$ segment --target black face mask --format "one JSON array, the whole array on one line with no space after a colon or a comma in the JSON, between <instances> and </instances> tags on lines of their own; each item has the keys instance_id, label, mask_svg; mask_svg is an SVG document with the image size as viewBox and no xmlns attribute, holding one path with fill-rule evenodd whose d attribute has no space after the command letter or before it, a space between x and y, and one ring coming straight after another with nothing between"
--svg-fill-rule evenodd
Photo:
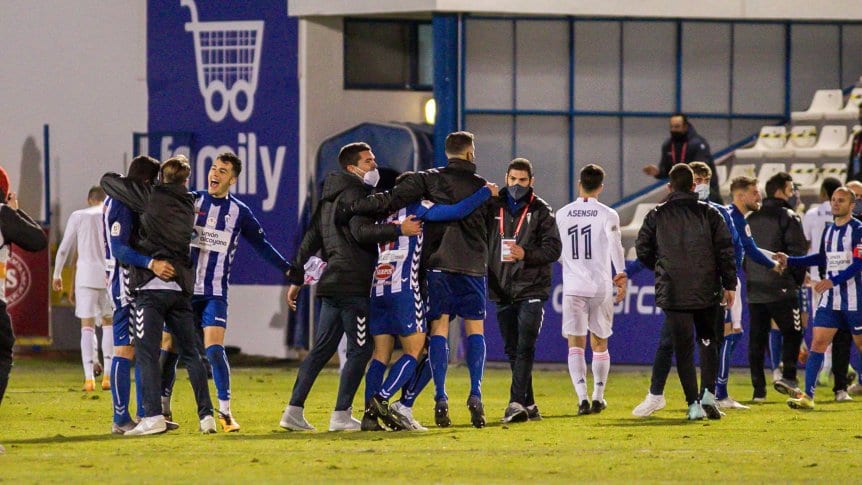
<instances>
[{"instance_id":1,"label":"black face mask","mask_svg":"<svg viewBox=\"0 0 862 485\"><path fill-rule=\"evenodd\" d=\"M529 187L525 187L517 184L507 187L507 193L514 201L518 201L528 194L529 190Z\"/></svg>"},{"instance_id":2,"label":"black face mask","mask_svg":"<svg viewBox=\"0 0 862 485\"><path fill-rule=\"evenodd\" d=\"M670 136L673 141L682 141L686 139L686 137L687 133L685 133L670 131Z\"/></svg>"}]
</instances>

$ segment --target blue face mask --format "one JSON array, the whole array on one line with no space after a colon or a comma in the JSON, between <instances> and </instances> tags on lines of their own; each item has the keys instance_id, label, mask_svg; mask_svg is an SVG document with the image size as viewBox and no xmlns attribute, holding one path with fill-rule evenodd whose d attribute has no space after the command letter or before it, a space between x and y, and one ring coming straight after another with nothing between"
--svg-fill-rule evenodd
<instances>
[{"instance_id":1,"label":"blue face mask","mask_svg":"<svg viewBox=\"0 0 862 485\"><path fill-rule=\"evenodd\" d=\"M515 201L519 201L525 196L526 196L529 190L529 187L525 187L521 185L516 184L508 187L507 190L508 195Z\"/></svg>"}]
</instances>

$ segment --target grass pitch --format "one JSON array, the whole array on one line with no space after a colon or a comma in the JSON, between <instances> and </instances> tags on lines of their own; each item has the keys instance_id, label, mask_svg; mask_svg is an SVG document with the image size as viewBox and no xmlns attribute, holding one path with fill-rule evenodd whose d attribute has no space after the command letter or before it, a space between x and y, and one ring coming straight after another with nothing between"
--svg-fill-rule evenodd
<instances>
[{"instance_id":1,"label":"grass pitch","mask_svg":"<svg viewBox=\"0 0 862 485\"><path fill-rule=\"evenodd\" d=\"M649 378L645 370L613 367L607 391L608 409L599 415L576 416L577 403L566 371L537 371L534 378L537 400L545 420L504 426L498 423L508 399L509 372L490 368L482 385L489 427L479 430L471 428L465 402L469 383L465 368L450 368L449 392L453 428L433 428L433 392L426 391L416 403L415 417L433 429L426 433L326 433L338 379L334 369L324 369L306 406L306 417L320 430L313 433L286 432L277 426L296 374L296 368L233 368L233 410L243 429L237 434L200 435L189 386L181 369L174 399L174 415L182 429L165 435L130 438L110 435L110 392L82 393L79 364L22 359L16 366L0 414L0 441L8 451L0 457L0 481L11 483L107 481L124 483L163 480L173 483L352 482L417 482L462 483L731 481L736 482L859 482L862 470L862 399L849 403L832 403L829 389L821 388L816 412L801 412L788 409L783 396L771 391L766 404L754 405L750 411L730 411L722 421L685 422L685 407L676 375L672 373L667 392L668 408L647 419L633 418L630 410L645 396ZM731 376L731 394L742 400L751 397L747 374L739 370ZM361 388L354 415L360 417Z\"/></svg>"}]
</instances>

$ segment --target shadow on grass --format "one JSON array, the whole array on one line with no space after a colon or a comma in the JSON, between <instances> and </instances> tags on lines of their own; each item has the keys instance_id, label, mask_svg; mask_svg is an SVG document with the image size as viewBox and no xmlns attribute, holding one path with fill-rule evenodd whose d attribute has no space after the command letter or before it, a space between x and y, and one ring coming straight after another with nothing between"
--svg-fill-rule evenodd
<instances>
[{"instance_id":1,"label":"shadow on grass","mask_svg":"<svg viewBox=\"0 0 862 485\"><path fill-rule=\"evenodd\" d=\"M103 441L123 438L119 435L105 434L80 435L74 436L67 436L58 434L53 436L32 438L14 440L4 440L4 445L29 444L64 444L86 442Z\"/></svg>"}]
</instances>

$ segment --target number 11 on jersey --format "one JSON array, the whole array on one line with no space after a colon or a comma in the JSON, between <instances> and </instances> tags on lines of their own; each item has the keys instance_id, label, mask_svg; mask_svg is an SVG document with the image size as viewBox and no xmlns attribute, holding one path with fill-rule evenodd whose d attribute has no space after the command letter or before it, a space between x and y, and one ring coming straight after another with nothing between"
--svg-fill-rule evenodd
<instances>
[{"instance_id":1,"label":"number 11 on jersey","mask_svg":"<svg viewBox=\"0 0 862 485\"><path fill-rule=\"evenodd\" d=\"M571 239L572 247L572 259L579 259L579 232L584 241L584 259L592 259L591 242L591 225L586 225L582 227L575 225L570 227L567 232Z\"/></svg>"}]
</instances>

